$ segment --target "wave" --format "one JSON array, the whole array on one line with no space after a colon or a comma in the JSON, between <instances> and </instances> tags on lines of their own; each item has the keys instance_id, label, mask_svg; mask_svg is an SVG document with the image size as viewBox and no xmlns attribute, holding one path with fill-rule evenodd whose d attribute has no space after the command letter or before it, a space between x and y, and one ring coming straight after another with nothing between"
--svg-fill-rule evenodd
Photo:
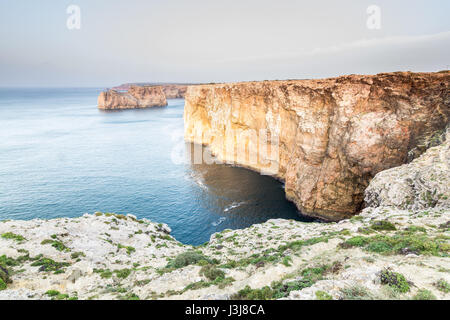
<instances>
[{"instance_id":1,"label":"wave","mask_svg":"<svg viewBox=\"0 0 450 320\"><path fill-rule=\"evenodd\" d=\"M223 223L226 219L226 217L220 217L218 221L212 223L212 226L217 226Z\"/></svg>"},{"instance_id":2,"label":"wave","mask_svg":"<svg viewBox=\"0 0 450 320\"><path fill-rule=\"evenodd\" d=\"M237 202L239 203L234 202L223 210L225 212L227 212L242 205L248 203L245 201L241 202Z\"/></svg>"}]
</instances>

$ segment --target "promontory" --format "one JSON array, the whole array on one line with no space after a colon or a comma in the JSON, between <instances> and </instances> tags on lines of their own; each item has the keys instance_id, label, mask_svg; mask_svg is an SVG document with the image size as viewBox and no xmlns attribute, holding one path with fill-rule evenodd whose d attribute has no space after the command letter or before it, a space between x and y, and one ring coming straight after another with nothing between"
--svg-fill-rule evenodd
<instances>
[{"instance_id":1,"label":"promontory","mask_svg":"<svg viewBox=\"0 0 450 320\"><path fill-rule=\"evenodd\" d=\"M285 183L286 196L296 204L303 214L334 221L350 217L363 209L364 191L371 180L378 172L410 162L442 135L449 121L450 111L450 70L432 73L395 72L372 75L350 75L327 79L248 82L192 86L187 89L185 105L185 139L191 142L208 145L212 153L225 162L239 165L272 175Z\"/></svg>"}]
</instances>

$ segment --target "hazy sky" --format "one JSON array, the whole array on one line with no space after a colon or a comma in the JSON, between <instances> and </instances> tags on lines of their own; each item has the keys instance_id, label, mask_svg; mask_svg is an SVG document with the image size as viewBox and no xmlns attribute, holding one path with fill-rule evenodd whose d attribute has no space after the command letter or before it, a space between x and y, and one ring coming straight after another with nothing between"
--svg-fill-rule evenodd
<instances>
[{"instance_id":1,"label":"hazy sky","mask_svg":"<svg viewBox=\"0 0 450 320\"><path fill-rule=\"evenodd\" d=\"M450 0L415 1L411 0L327 0L304 1L298 0L145 0L32 0L0 0L0 86L91 86L108 87L126 82L202 82L326 77L354 73L366 74L399 70L434 71L450 68ZM69 30L65 24L69 16L65 10L72 4L81 7L81 29ZM367 28L367 7L377 5L381 10L381 29Z\"/></svg>"}]
</instances>

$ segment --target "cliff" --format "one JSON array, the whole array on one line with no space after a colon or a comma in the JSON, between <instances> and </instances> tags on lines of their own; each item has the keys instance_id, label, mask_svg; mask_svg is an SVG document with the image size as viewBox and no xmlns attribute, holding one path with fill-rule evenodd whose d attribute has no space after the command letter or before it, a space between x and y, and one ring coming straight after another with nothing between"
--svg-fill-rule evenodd
<instances>
[{"instance_id":1,"label":"cliff","mask_svg":"<svg viewBox=\"0 0 450 320\"><path fill-rule=\"evenodd\" d=\"M365 192L365 202L367 206L372 207L383 206L414 210L424 210L430 208L450 208L450 128L446 129L443 134L445 140L438 146L430 148L418 158L407 164L380 172L372 180Z\"/></svg>"},{"instance_id":2,"label":"cliff","mask_svg":"<svg viewBox=\"0 0 450 320\"><path fill-rule=\"evenodd\" d=\"M424 139L448 124L450 113L450 71L432 73L397 72L366 76L352 75L320 80L293 80L201 85L188 88L185 99L185 139L191 142L208 145L213 153L222 161L247 167L275 177L285 182L286 197L296 204L303 214L335 221L351 216L361 210L364 198L364 191L373 177L379 172L405 163Z\"/></svg>"},{"instance_id":3,"label":"cliff","mask_svg":"<svg viewBox=\"0 0 450 320\"><path fill-rule=\"evenodd\" d=\"M98 108L107 110L130 109L141 108L145 108L157 106L167 106L167 101L163 89L159 86L131 86L127 92L119 92L115 90L109 90L105 92L101 92L98 98Z\"/></svg>"},{"instance_id":4,"label":"cliff","mask_svg":"<svg viewBox=\"0 0 450 320\"><path fill-rule=\"evenodd\" d=\"M184 98L188 85L196 85L192 84L185 83L187 84L171 83L126 83L111 89L116 90L127 91L133 86L137 86L141 87L146 86L160 86L166 96L166 99L175 99Z\"/></svg>"}]
</instances>

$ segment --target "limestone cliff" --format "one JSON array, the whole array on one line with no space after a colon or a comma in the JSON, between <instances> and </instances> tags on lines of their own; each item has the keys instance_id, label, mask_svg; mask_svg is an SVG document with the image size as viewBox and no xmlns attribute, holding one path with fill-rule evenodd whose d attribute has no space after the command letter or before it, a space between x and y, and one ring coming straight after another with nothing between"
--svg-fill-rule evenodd
<instances>
[{"instance_id":1,"label":"limestone cliff","mask_svg":"<svg viewBox=\"0 0 450 320\"><path fill-rule=\"evenodd\" d=\"M429 149L418 158L407 164L380 172L373 178L365 192L365 202L367 206L372 207L385 206L403 209L420 210L431 208L450 208L450 128L446 128L445 141L440 145Z\"/></svg>"},{"instance_id":2,"label":"limestone cliff","mask_svg":"<svg viewBox=\"0 0 450 320\"><path fill-rule=\"evenodd\" d=\"M166 84L162 86L162 87L167 99L175 99L184 98L187 90L188 85L176 84Z\"/></svg>"},{"instance_id":3,"label":"limestone cliff","mask_svg":"<svg viewBox=\"0 0 450 320\"><path fill-rule=\"evenodd\" d=\"M121 92L114 90L109 90L100 94L98 98L98 108L108 110L126 109L145 108L157 106L167 106L167 100L161 86L131 86L127 92Z\"/></svg>"},{"instance_id":4,"label":"limestone cliff","mask_svg":"<svg viewBox=\"0 0 450 320\"><path fill-rule=\"evenodd\" d=\"M141 87L148 86L160 86L165 94L167 99L175 99L184 98L188 85L195 85L186 83L185 84L177 83L126 83L111 89L116 90L123 91L127 91L133 86L137 86Z\"/></svg>"},{"instance_id":5,"label":"limestone cliff","mask_svg":"<svg viewBox=\"0 0 450 320\"><path fill-rule=\"evenodd\" d=\"M320 80L291 80L220 84L189 87L186 94L185 113L185 137L188 141L209 145L212 153L225 162L233 163L271 174L285 182L286 196L305 214L331 220L339 220L354 214L361 209L365 190L370 180L379 172L405 163L408 159L408 154L425 137L446 126L450 115L450 71L433 73L396 72L368 76L352 75Z\"/></svg>"}]
</instances>

